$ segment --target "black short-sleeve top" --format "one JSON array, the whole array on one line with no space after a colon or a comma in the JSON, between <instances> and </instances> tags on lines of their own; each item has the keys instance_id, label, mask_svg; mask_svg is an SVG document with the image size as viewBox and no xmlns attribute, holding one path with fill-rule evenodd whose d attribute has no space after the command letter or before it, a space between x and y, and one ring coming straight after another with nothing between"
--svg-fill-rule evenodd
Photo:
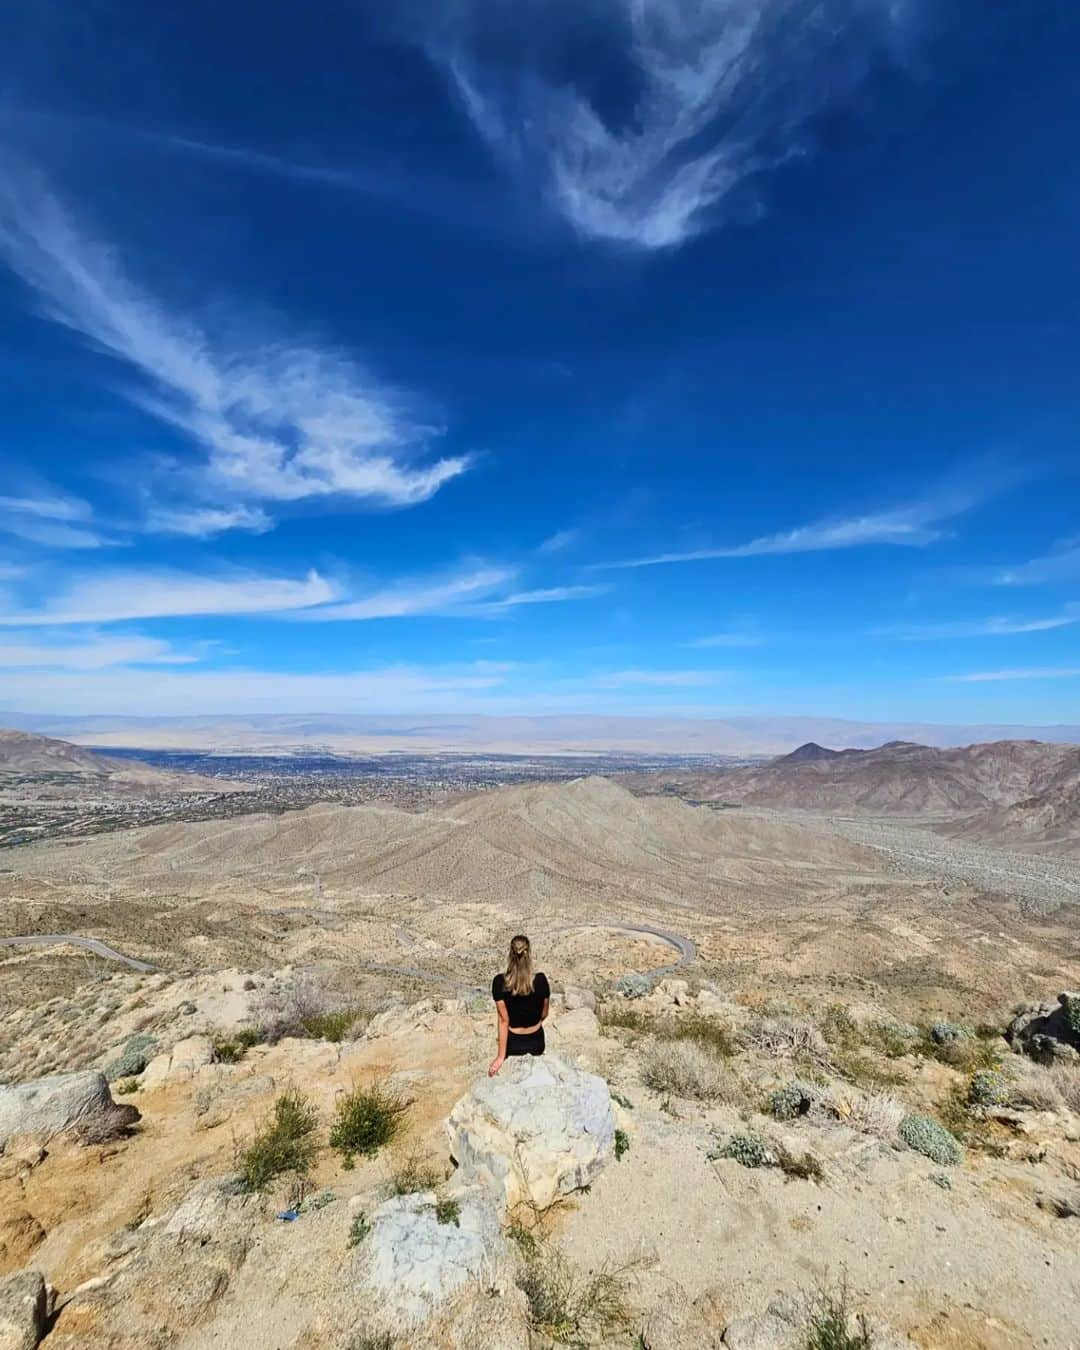
<instances>
[{"instance_id":1,"label":"black short-sleeve top","mask_svg":"<svg viewBox=\"0 0 1080 1350\"><path fill-rule=\"evenodd\" d=\"M550 998L550 989L548 981L543 972L537 972L534 976L532 992L524 995L515 995L505 991L505 976L501 972L495 976L492 983L492 996L494 1001L506 1003L510 1027L528 1028L536 1025L542 1018L544 1001Z\"/></svg>"}]
</instances>

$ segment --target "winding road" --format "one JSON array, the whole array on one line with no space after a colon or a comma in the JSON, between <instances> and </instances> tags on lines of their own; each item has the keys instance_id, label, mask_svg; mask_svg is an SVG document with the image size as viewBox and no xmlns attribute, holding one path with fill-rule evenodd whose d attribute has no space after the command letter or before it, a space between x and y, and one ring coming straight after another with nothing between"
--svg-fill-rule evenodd
<instances>
[{"instance_id":1,"label":"winding road","mask_svg":"<svg viewBox=\"0 0 1080 1350\"><path fill-rule=\"evenodd\" d=\"M72 934L36 934L22 936L0 937L0 947L68 945L80 947L106 959L118 961L137 971L150 972L156 969L154 965L123 954L98 939L87 938Z\"/></svg>"},{"instance_id":2,"label":"winding road","mask_svg":"<svg viewBox=\"0 0 1080 1350\"><path fill-rule=\"evenodd\" d=\"M587 929L601 929L633 935L652 936L678 951L678 960L666 966L642 973L654 980L682 968L696 957L696 946L692 940L682 935L652 926L611 922L593 922L545 930L550 935ZM0 938L0 947L68 945L80 947L103 958L114 960L140 972L150 972L156 969L154 965L126 955L97 939L70 934L35 934ZM473 992L485 992L477 987L458 982L451 977L413 967L363 962L363 968L373 973L402 975ZM406 931L399 928L398 937Z\"/></svg>"}]
</instances>

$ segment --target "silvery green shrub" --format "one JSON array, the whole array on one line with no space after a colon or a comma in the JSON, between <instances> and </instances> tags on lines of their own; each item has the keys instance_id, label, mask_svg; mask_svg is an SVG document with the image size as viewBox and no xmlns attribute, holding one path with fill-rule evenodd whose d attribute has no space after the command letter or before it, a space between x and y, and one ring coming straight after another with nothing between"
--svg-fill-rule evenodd
<instances>
[{"instance_id":1,"label":"silvery green shrub","mask_svg":"<svg viewBox=\"0 0 1080 1350\"><path fill-rule=\"evenodd\" d=\"M912 1149L929 1158L940 1165L955 1165L961 1161L962 1149L956 1138L936 1121L924 1115L912 1114L904 1117L899 1127L899 1133L904 1142Z\"/></svg>"}]
</instances>

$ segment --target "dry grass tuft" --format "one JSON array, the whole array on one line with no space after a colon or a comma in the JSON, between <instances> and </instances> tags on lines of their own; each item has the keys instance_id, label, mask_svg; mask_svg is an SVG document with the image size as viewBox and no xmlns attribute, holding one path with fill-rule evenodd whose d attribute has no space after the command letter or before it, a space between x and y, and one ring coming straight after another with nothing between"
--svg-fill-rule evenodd
<instances>
[{"instance_id":1,"label":"dry grass tuft","mask_svg":"<svg viewBox=\"0 0 1080 1350\"><path fill-rule=\"evenodd\" d=\"M641 1060L641 1077L646 1086L657 1092L708 1102L720 1102L734 1106L745 1105L746 1094L739 1080L718 1054L707 1045L692 1041L655 1042L644 1051Z\"/></svg>"}]
</instances>

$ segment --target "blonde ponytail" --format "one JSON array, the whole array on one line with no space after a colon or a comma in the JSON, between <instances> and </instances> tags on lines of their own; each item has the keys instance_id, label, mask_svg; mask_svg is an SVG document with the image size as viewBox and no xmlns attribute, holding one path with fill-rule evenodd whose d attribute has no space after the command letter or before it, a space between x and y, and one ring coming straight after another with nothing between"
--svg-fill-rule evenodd
<instances>
[{"instance_id":1,"label":"blonde ponytail","mask_svg":"<svg viewBox=\"0 0 1080 1350\"><path fill-rule=\"evenodd\" d=\"M533 992L533 971L530 942L527 936L521 934L514 936L511 940L507 967L504 978L505 991L513 995L525 995Z\"/></svg>"}]
</instances>

